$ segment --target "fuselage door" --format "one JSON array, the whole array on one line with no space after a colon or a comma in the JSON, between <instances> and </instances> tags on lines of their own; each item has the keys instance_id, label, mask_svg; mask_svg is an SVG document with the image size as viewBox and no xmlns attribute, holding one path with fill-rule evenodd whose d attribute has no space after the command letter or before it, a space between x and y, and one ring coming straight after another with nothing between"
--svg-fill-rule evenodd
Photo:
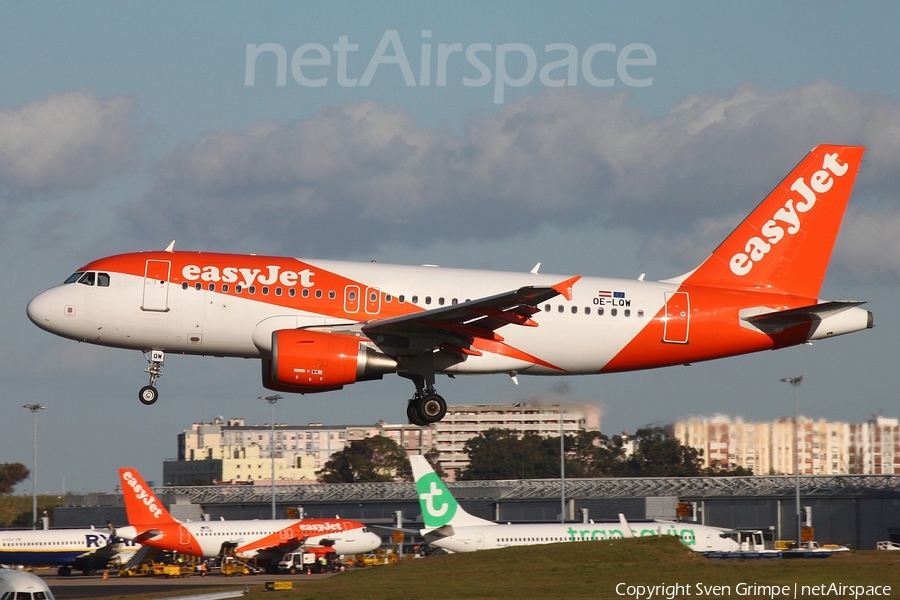
<instances>
[{"instance_id":1,"label":"fuselage door","mask_svg":"<svg viewBox=\"0 0 900 600\"><path fill-rule=\"evenodd\" d=\"M381 304L381 296L379 288L370 287L366 289L366 297L365 312L368 314L377 314L380 312Z\"/></svg>"},{"instance_id":2,"label":"fuselage door","mask_svg":"<svg viewBox=\"0 0 900 600\"><path fill-rule=\"evenodd\" d=\"M167 301L168 293L168 284L171 265L171 261L155 260L147 260L145 268L145 277L143 295L142 310L164 312L168 311Z\"/></svg>"},{"instance_id":3,"label":"fuselage door","mask_svg":"<svg viewBox=\"0 0 900 600\"><path fill-rule=\"evenodd\" d=\"M360 288L356 285L348 285L345 287L344 302L344 310L346 313L353 314L359 312L360 302Z\"/></svg>"},{"instance_id":4,"label":"fuselage door","mask_svg":"<svg viewBox=\"0 0 900 600\"><path fill-rule=\"evenodd\" d=\"M670 343L688 343L690 311L689 296L686 292L665 292L666 308L666 315L664 329L663 341Z\"/></svg>"}]
</instances>

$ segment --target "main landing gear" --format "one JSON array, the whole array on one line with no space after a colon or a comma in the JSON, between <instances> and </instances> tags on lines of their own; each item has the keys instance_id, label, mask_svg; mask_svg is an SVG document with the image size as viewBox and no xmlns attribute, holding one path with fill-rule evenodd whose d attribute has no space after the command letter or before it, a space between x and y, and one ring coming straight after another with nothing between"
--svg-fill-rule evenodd
<instances>
[{"instance_id":1,"label":"main landing gear","mask_svg":"<svg viewBox=\"0 0 900 600\"><path fill-rule=\"evenodd\" d=\"M445 416L447 409L446 401L431 388L430 390L420 395L418 392L409 402L407 409L407 415L410 423L421 426L428 425L439 421Z\"/></svg>"},{"instance_id":2,"label":"main landing gear","mask_svg":"<svg viewBox=\"0 0 900 600\"><path fill-rule=\"evenodd\" d=\"M142 404L147 405L152 405L157 401L159 394L155 384L162 375L162 367L164 363L165 353L160 350L152 350L149 353L144 351L144 355L150 365L144 371L150 375L149 384L141 389L139 393L139 399Z\"/></svg>"},{"instance_id":3,"label":"main landing gear","mask_svg":"<svg viewBox=\"0 0 900 600\"><path fill-rule=\"evenodd\" d=\"M412 400L411 398L407 407L407 416L410 423L420 426L428 425L439 421L445 416L447 409L446 401L436 393L434 386L434 374L429 372L427 383L426 378L419 374L401 373L400 375L412 380L417 388Z\"/></svg>"}]
</instances>

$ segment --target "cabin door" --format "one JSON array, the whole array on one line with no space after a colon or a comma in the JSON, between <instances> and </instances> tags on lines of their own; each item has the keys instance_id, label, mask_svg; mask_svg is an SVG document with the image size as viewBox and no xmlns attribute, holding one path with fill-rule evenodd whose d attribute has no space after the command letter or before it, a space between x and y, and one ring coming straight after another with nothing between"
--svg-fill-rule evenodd
<instances>
[{"instance_id":1,"label":"cabin door","mask_svg":"<svg viewBox=\"0 0 900 600\"><path fill-rule=\"evenodd\" d=\"M145 275L143 293L142 310L149 311L164 312L168 311L167 301L169 276L171 265L171 261L153 260L147 260L145 267Z\"/></svg>"}]
</instances>

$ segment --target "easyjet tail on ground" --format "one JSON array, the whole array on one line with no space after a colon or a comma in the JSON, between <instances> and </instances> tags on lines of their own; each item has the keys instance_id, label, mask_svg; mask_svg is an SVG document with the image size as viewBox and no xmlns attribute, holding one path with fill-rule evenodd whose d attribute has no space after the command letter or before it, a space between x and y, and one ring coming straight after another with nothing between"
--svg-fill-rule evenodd
<instances>
[{"instance_id":1,"label":"easyjet tail on ground","mask_svg":"<svg viewBox=\"0 0 900 600\"><path fill-rule=\"evenodd\" d=\"M275 564L286 552L292 552L301 546L332 546L337 554L354 554L372 552L381 545L381 538L358 522L341 518L327 519L295 519L180 522L173 517L135 469L119 469L120 480L129 525L114 530L117 537L157 549L204 557L214 557L222 555L235 555L245 558L257 558Z\"/></svg>"},{"instance_id":2,"label":"easyjet tail on ground","mask_svg":"<svg viewBox=\"0 0 900 600\"><path fill-rule=\"evenodd\" d=\"M411 380L416 389L406 411L411 422L424 425L442 419L447 405L435 389L436 375L506 373L512 376L592 374L665 367L790 346L870 328L873 316L854 301L824 301L817 298L864 151L863 147L822 145L811 151L702 264L686 275L662 281L625 280L549 274L500 272L178 251L143 252L102 258L80 268L62 284L36 296L27 307L28 316L37 326L63 337L95 344L143 351L148 361L149 384L138 395L145 404L154 403L166 353L175 353L261 359L263 385L278 392L312 393L336 390L350 384L396 374Z\"/></svg>"}]
</instances>

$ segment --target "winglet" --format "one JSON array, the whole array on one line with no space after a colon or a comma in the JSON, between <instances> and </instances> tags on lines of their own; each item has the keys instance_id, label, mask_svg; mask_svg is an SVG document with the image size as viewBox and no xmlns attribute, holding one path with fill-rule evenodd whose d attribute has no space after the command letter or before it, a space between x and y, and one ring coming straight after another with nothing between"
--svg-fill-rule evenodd
<instances>
[{"instance_id":1,"label":"winglet","mask_svg":"<svg viewBox=\"0 0 900 600\"><path fill-rule=\"evenodd\" d=\"M565 297L567 301L572 301L572 288L576 282L582 278L580 274L569 279L552 286L550 287Z\"/></svg>"},{"instance_id":2,"label":"winglet","mask_svg":"<svg viewBox=\"0 0 900 600\"><path fill-rule=\"evenodd\" d=\"M626 538L633 538L634 536L633 532L623 513L619 513L619 518L620 524L623 529L623 536Z\"/></svg>"}]
</instances>

